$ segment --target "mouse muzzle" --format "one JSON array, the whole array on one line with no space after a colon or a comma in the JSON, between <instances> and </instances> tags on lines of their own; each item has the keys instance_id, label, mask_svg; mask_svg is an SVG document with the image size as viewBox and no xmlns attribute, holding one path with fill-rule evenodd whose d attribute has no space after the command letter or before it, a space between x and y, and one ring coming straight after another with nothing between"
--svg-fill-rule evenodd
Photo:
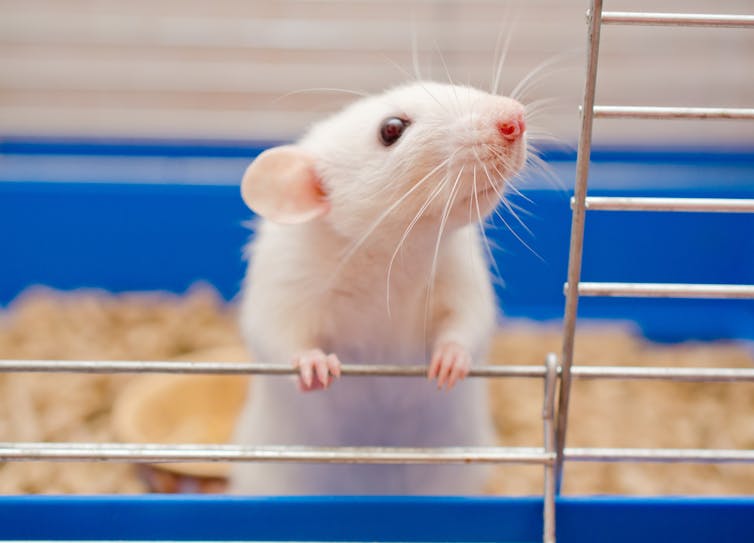
<instances>
[{"instance_id":1,"label":"mouse muzzle","mask_svg":"<svg viewBox=\"0 0 754 543\"><path fill-rule=\"evenodd\" d=\"M498 121L496 126L499 133L506 140L512 142L518 140L525 132L526 126L523 112L516 112L508 119Z\"/></svg>"}]
</instances>

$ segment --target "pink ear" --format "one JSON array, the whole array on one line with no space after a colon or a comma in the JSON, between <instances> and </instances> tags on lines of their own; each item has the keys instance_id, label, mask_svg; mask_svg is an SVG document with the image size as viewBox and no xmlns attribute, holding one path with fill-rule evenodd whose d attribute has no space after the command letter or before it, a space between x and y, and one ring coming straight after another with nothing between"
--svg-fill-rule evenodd
<instances>
[{"instance_id":1,"label":"pink ear","mask_svg":"<svg viewBox=\"0 0 754 543\"><path fill-rule=\"evenodd\" d=\"M260 215L274 222L285 224L296 224L306 222L326 214L329 210L329 203L314 169L314 159L298 147L291 145L269 149L258 156L249 166L244 175L241 186L242 197L247 206Z\"/></svg>"}]
</instances>

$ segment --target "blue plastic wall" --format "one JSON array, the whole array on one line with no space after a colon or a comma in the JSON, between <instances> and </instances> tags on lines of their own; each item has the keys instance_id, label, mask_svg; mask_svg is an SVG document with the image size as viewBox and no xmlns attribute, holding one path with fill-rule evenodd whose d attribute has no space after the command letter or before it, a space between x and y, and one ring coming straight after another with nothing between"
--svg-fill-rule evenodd
<instances>
[{"instance_id":1,"label":"blue plastic wall","mask_svg":"<svg viewBox=\"0 0 754 543\"><path fill-rule=\"evenodd\" d=\"M110 540L299 541L472 542L526 543L542 541L542 500L534 498L489 498L485 499L441 498L281 498L177 497L144 496L140 497L34 497L0 498L0 540ZM557 505L558 543L747 543L753 541L751 521L754 516L754 499L685 499L561 498Z\"/></svg>"}]
</instances>

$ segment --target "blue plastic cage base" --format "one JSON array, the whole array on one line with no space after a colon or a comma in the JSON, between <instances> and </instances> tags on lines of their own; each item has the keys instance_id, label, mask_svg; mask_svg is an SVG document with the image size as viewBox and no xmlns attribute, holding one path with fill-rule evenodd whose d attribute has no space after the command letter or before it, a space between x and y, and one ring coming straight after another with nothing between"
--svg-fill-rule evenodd
<instances>
[{"instance_id":1,"label":"blue plastic cage base","mask_svg":"<svg viewBox=\"0 0 754 543\"><path fill-rule=\"evenodd\" d=\"M393 497L249 498L170 496L110 497L41 497L0 497L0 540L86 540L275 541L494 542L509 543L540 542L542 537L542 500L538 498L415 498ZM562 497L557 502L558 543L664 543L679 541L686 543L737 542L753 541L754 498L654 498Z\"/></svg>"}]
</instances>

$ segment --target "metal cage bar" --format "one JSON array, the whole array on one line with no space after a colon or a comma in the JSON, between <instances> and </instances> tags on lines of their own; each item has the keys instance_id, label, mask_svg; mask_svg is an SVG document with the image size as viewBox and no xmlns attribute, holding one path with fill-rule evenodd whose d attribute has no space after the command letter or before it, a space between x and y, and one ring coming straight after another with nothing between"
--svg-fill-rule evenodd
<instances>
[{"instance_id":1,"label":"metal cage bar","mask_svg":"<svg viewBox=\"0 0 754 543\"><path fill-rule=\"evenodd\" d=\"M285 462L387 464L462 464L475 463L498 464L526 464L554 466L557 453L534 447L457 447L435 448L385 447L307 447L285 446L252 446L192 444L171 445L155 444L91 443L54 443L32 442L28 443L0 443L0 462L44 461L67 462L93 461L98 462L171 463L198 462ZM583 462L688 463L754 463L754 450L717 449L617 448L584 447L564 449L564 460ZM546 491L546 495L554 499L554 479L549 479L553 492Z\"/></svg>"},{"instance_id":2,"label":"metal cage bar","mask_svg":"<svg viewBox=\"0 0 754 543\"><path fill-rule=\"evenodd\" d=\"M4 360L0 360L0 373L74 373L97 374L135 373L242 375L268 375L277 376L296 375L298 370L290 365L258 363L155 361ZM571 369L572 379L640 380L662 380L684 382L745 382L754 381L754 368L717 368L578 365ZM401 366L379 365L343 365L342 376L426 377L427 367L423 365ZM487 378L547 378L550 371L547 366L517 366L495 365L472 368L468 377ZM556 364L555 371L559 377L562 372L562 367Z\"/></svg>"},{"instance_id":3,"label":"metal cage bar","mask_svg":"<svg viewBox=\"0 0 754 543\"><path fill-rule=\"evenodd\" d=\"M586 195L590 162L592 131L598 62L602 7L602 0L592 0L592 9L587 13L588 25L588 47L586 73L581 112L581 126L577 153L576 176L569 251L568 278L564 319L564 330L561 360L562 365L558 405L556 433L556 451L557 455L555 471L559 490L562 476L563 456L567 426L574 349L575 333L579 295L578 288L581 272L586 211Z\"/></svg>"},{"instance_id":4,"label":"metal cage bar","mask_svg":"<svg viewBox=\"0 0 754 543\"><path fill-rule=\"evenodd\" d=\"M616 380L636 380L665 381L695 383L703 382L710 383L742 383L747 382L754 383L754 368L702 368L680 367L642 367L620 366L596 366L580 365L572 368L571 373L573 378L585 380L595 379Z\"/></svg>"},{"instance_id":5,"label":"metal cage bar","mask_svg":"<svg viewBox=\"0 0 754 543\"><path fill-rule=\"evenodd\" d=\"M592 462L627 462L650 463L754 463L754 450L706 449L679 449L657 448L565 448L565 457L567 461Z\"/></svg>"},{"instance_id":6,"label":"metal cage bar","mask_svg":"<svg viewBox=\"0 0 754 543\"><path fill-rule=\"evenodd\" d=\"M591 196L586 198L586 208L590 210L611 211L658 211L691 212L736 213L754 213L754 199L716 198L681 198L659 197L597 197Z\"/></svg>"},{"instance_id":7,"label":"metal cage bar","mask_svg":"<svg viewBox=\"0 0 754 543\"><path fill-rule=\"evenodd\" d=\"M602 24L626 25L673 26L702 27L752 28L754 28L754 16L746 15L693 14L663 13L635 12L624 12L604 11L602 15Z\"/></svg>"},{"instance_id":8,"label":"metal cage bar","mask_svg":"<svg viewBox=\"0 0 754 543\"><path fill-rule=\"evenodd\" d=\"M0 372L38 372L107 374L118 373L169 373L192 374L249 375L263 374L268 375L296 375L299 371L291 365L247 362L212 362L162 361L126 361L94 360L90 361L72 360L0 360ZM367 365L346 364L341 367L341 375L346 376L420 377L427 377L427 366L421 365L404 366L400 365ZM543 366L521 365L491 365L471 368L468 377L505 378L540 378L545 376L546 370Z\"/></svg>"},{"instance_id":9,"label":"metal cage bar","mask_svg":"<svg viewBox=\"0 0 754 543\"><path fill-rule=\"evenodd\" d=\"M543 440L545 452L555 458L556 452L555 404L559 371L557 356L552 352L546 358L545 364L546 372L544 384L542 420L543 418ZM543 543L555 543L556 517L555 499L557 492L557 480L553 461L544 466L544 492L543 527Z\"/></svg>"},{"instance_id":10,"label":"metal cage bar","mask_svg":"<svg viewBox=\"0 0 754 543\"><path fill-rule=\"evenodd\" d=\"M328 463L415 464L515 463L520 464L543 464L554 461L554 454L546 452L543 448L525 447L457 447L435 448L383 447L316 447L270 446L204 445L190 444L178 445L99 443L0 443L0 462L15 461L49 461L72 462L80 461L158 463L207 462L311 462Z\"/></svg>"},{"instance_id":11,"label":"metal cage bar","mask_svg":"<svg viewBox=\"0 0 754 543\"><path fill-rule=\"evenodd\" d=\"M650 283L621 283L599 282L583 282L578 285L579 295L584 296L613 297L641 297L664 298L694 298L717 299L754 299L754 285L704 284L672 284Z\"/></svg>"},{"instance_id":12,"label":"metal cage bar","mask_svg":"<svg viewBox=\"0 0 754 543\"><path fill-rule=\"evenodd\" d=\"M620 106L598 105L594 107L594 118L623 118L646 119L720 119L743 120L754 120L754 108L694 107L669 107L647 106Z\"/></svg>"}]
</instances>

